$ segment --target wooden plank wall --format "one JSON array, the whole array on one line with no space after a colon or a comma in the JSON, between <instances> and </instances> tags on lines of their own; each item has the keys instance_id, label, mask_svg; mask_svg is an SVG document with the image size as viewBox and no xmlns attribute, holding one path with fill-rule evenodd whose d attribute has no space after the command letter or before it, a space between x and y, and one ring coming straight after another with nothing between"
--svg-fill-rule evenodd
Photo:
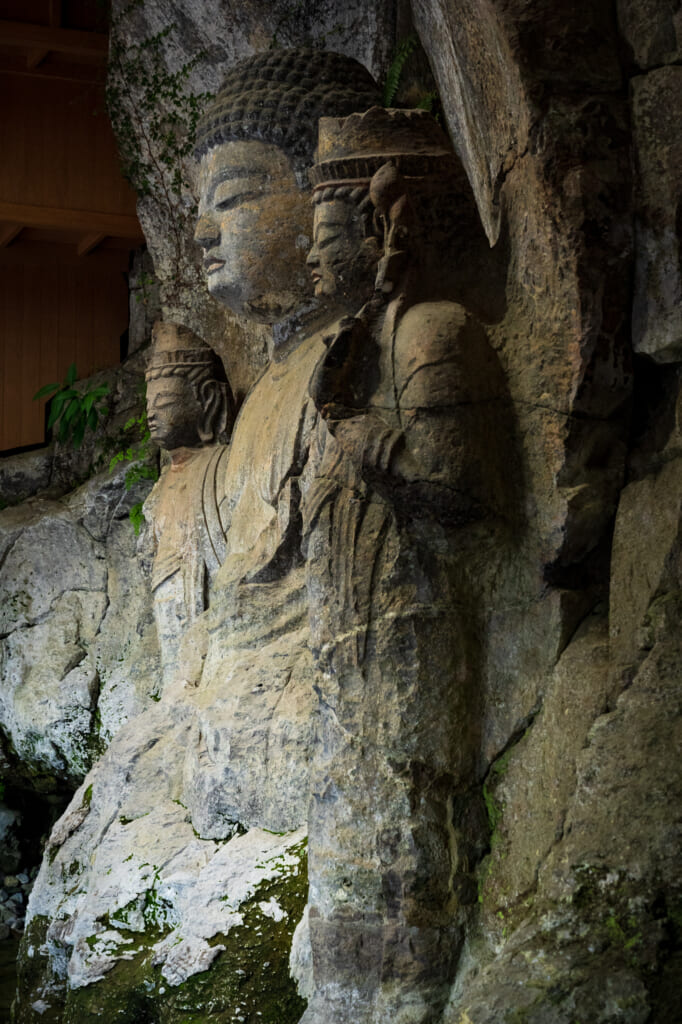
<instances>
[{"instance_id":1,"label":"wooden plank wall","mask_svg":"<svg viewBox=\"0 0 682 1024\"><path fill-rule=\"evenodd\" d=\"M34 402L31 397L44 384L63 379L68 366L75 360L79 376L84 377L96 370L118 364L120 356L120 338L128 325L128 288L121 264L127 265L127 254L103 251L80 260L57 258L51 264L45 260L44 246L26 245L12 254L11 248L0 253L0 451L41 443L45 440L44 423L44 401Z\"/></svg>"},{"instance_id":2,"label":"wooden plank wall","mask_svg":"<svg viewBox=\"0 0 682 1024\"><path fill-rule=\"evenodd\" d=\"M2 102L0 106L0 151L3 155L0 171L0 194L4 200L46 206L127 214L135 214L135 195L120 174L120 163L114 138L106 112L103 87L97 84L6 73L1 76Z\"/></svg>"},{"instance_id":3,"label":"wooden plank wall","mask_svg":"<svg viewBox=\"0 0 682 1024\"><path fill-rule=\"evenodd\" d=\"M127 270L130 242L106 243L85 256L77 256L78 232L56 234L27 229L0 252L0 452L44 442L44 403L32 402L32 395L44 384L62 378L69 364L75 361L80 376L119 363L120 339L128 324ZM51 207L125 214L135 213L135 195L121 176L116 146L106 112L102 85L0 73L0 200Z\"/></svg>"}]
</instances>

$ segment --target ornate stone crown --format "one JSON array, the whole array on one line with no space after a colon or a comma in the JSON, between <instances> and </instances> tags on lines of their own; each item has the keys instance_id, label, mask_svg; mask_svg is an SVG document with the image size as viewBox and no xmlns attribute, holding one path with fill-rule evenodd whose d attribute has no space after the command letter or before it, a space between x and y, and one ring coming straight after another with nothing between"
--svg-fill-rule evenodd
<instances>
[{"instance_id":1,"label":"ornate stone crown","mask_svg":"<svg viewBox=\"0 0 682 1024\"><path fill-rule=\"evenodd\" d=\"M202 366L213 367L218 365L218 360L212 349L188 328L178 324L156 321L153 330L153 344L146 370L146 378L150 379L183 368Z\"/></svg>"},{"instance_id":2,"label":"ornate stone crown","mask_svg":"<svg viewBox=\"0 0 682 1024\"><path fill-rule=\"evenodd\" d=\"M459 162L446 135L428 111L373 108L362 114L355 113L343 118L321 117L319 128L318 161L309 172L310 181L316 190L332 185L368 183L377 170L387 162L393 163L405 178L422 178L443 176L449 179L461 172Z\"/></svg>"}]
</instances>

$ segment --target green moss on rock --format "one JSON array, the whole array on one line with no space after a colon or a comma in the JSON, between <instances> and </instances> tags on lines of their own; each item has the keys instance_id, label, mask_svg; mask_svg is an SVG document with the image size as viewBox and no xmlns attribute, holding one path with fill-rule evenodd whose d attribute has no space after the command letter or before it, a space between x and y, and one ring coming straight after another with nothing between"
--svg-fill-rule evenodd
<instances>
[{"instance_id":1,"label":"green moss on rock","mask_svg":"<svg viewBox=\"0 0 682 1024\"><path fill-rule=\"evenodd\" d=\"M44 947L49 920L41 916L37 916L28 923L20 944L17 960L17 996L13 1005L12 1024L34 1024L39 1021L43 1024L61 1024L65 992L64 982L51 976L49 962ZM40 1014L32 1007L37 1004L43 1009Z\"/></svg>"},{"instance_id":2,"label":"green moss on rock","mask_svg":"<svg viewBox=\"0 0 682 1024\"><path fill-rule=\"evenodd\" d=\"M161 1009L160 1024L204 1024L206 1013L217 1024L296 1024L307 1004L297 993L295 984L289 974L289 956L294 929L302 917L307 891L306 853L302 846L298 851L301 857L300 870L261 884L250 901L242 906L243 924L230 930L229 934L216 936L214 942L225 946L225 950L219 954L209 971L192 976L182 985L168 991ZM285 913L281 921L275 921L262 910L260 904L269 903L273 898Z\"/></svg>"},{"instance_id":3,"label":"green moss on rock","mask_svg":"<svg viewBox=\"0 0 682 1024\"><path fill-rule=\"evenodd\" d=\"M135 938L134 947L126 947L131 959L118 961L101 982L68 992L61 1024L91 1024L105 1020L114 1024L204 1024L209 1019L216 1024L296 1024L306 1006L289 974L289 956L293 932L303 913L307 891L307 865L305 842L286 852L297 855L297 862L273 879L261 883L248 901L239 907L244 923L213 937L209 944L224 946L207 970L193 975L180 985L172 986L162 976L162 966L154 964L154 945L168 929L160 930L149 920L146 932L125 932L117 915L116 927L122 933ZM281 920L274 920L263 908L274 900L283 913ZM27 1017L25 1021L37 1024L38 1018Z\"/></svg>"}]
</instances>

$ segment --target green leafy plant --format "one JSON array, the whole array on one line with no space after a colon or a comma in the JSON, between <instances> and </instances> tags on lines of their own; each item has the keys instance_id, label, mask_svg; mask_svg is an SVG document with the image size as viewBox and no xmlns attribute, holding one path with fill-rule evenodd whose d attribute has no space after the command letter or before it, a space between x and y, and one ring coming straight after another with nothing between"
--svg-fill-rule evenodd
<instances>
[{"instance_id":1,"label":"green leafy plant","mask_svg":"<svg viewBox=\"0 0 682 1024\"><path fill-rule=\"evenodd\" d=\"M412 33L398 44L387 73L383 89L383 107L390 107L397 93L405 64L410 56L417 47L418 41L416 34Z\"/></svg>"},{"instance_id":2,"label":"green leafy plant","mask_svg":"<svg viewBox=\"0 0 682 1024\"><path fill-rule=\"evenodd\" d=\"M395 52L387 73L383 88L383 106L388 107L392 106L402 82L403 73L406 63L420 44L416 34L412 33L401 41L396 48ZM401 105L424 110L432 114L435 120L440 122L442 113L439 95L436 89L428 91L422 91L408 101L406 97L401 98Z\"/></svg>"},{"instance_id":3,"label":"green leafy plant","mask_svg":"<svg viewBox=\"0 0 682 1024\"><path fill-rule=\"evenodd\" d=\"M109 384L102 384L84 391L76 389L77 373L76 366L73 362L69 367L63 381L43 386L33 395L34 401L52 395L47 428L58 427L57 435L60 442L65 443L70 441L74 448L79 448L83 441L86 429L96 431L100 418L108 414L108 408L104 403L104 399L109 393Z\"/></svg>"},{"instance_id":4,"label":"green leafy plant","mask_svg":"<svg viewBox=\"0 0 682 1024\"><path fill-rule=\"evenodd\" d=\"M142 272L137 279L137 289L135 295L135 299L137 303L147 305L152 297L152 292L155 282L155 278L146 272Z\"/></svg>"},{"instance_id":5,"label":"green leafy plant","mask_svg":"<svg viewBox=\"0 0 682 1024\"><path fill-rule=\"evenodd\" d=\"M153 445L147 421L146 407L140 415L129 419L125 424L123 430L131 435L131 444L114 454L110 461L109 468L110 473L120 462L130 462L131 464L126 471L124 479L126 490L130 490L139 480L158 480L159 473L156 461L152 461ZM144 522L144 515L142 509L143 502L136 502L129 511L129 516L137 536Z\"/></svg>"},{"instance_id":6,"label":"green leafy plant","mask_svg":"<svg viewBox=\"0 0 682 1024\"><path fill-rule=\"evenodd\" d=\"M416 106L416 109L422 109L430 112L434 112L434 107L439 101L438 92L434 90L426 93L419 101ZM439 120L439 114L436 112L436 119Z\"/></svg>"}]
</instances>

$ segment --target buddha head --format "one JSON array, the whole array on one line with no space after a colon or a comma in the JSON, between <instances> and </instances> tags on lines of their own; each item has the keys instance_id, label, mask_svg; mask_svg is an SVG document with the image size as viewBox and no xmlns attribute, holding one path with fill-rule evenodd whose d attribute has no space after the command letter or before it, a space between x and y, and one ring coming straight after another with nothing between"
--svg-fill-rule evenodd
<instances>
[{"instance_id":1,"label":"buddha head","mask_svg":"<svg viewBox=\"0 0 682 1024\"><path fill-rule=\"evenodd\" d=\"M230 72L201 121L197 133L196 154L200 161L199 187L200 199L195 238L203 250L209 292L232 311L262 323L277 324L311 302L313 289L305 262L313 229L306 172L313 161L319 117L326 114L342 115L367 108L377 102L378 90L369 72L354 59L322 50L273 50L237 64Z\"/></svg>"},{"instance_id":2,"label":"buddha head","mask_svg":"<svg viewBox=\"0 0 682 1024\"><path fill-rule=\"evenodd\" d=\"M234 419L234 406L232 394L221 362L214 352L188 328L177 324L157 321L152 331L152 349L146 372L147 392L147 418L151 438L163 449L172 451L185 447L193 448L226 441Z\"/></svg>"}]
</instances>

